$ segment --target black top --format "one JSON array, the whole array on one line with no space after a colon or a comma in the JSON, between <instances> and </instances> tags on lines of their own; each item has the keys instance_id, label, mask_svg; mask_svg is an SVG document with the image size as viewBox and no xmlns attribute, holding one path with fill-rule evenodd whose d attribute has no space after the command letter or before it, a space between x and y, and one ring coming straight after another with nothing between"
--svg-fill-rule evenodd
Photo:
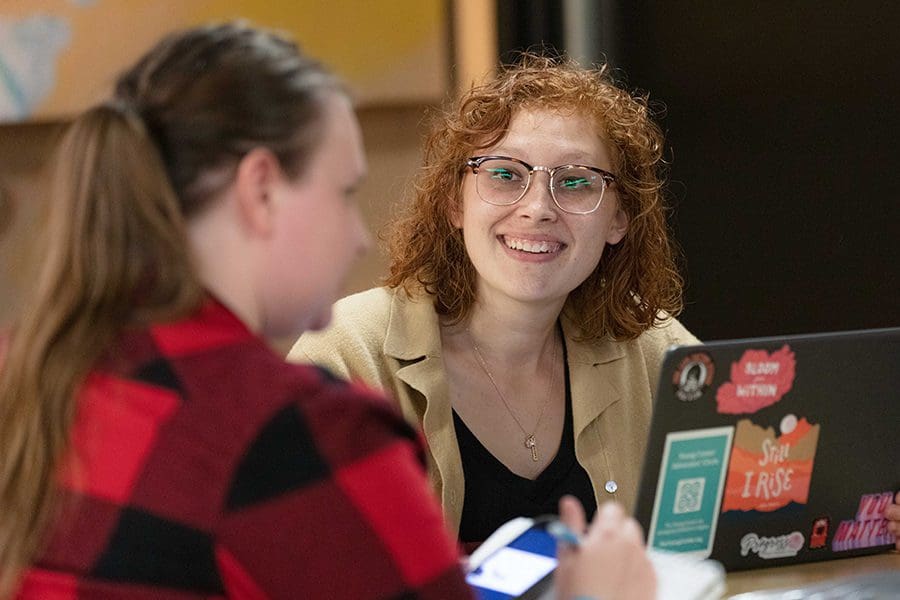
<instances>
[{"instance_id":1,"label":"black top","mask_svg":"<svg viewBox=\"0 0 900 600\"><path fill-rule=\"evenodd\" d=\"M596 510L596 501L588 474L576 460L569 376L565 345L563 341L563 354L565 370L565 418L560 446L554 458L534 481L513 473L486 449L454 410L453 419L461 455L465 484L465 495L458 540L467 545L482 542L502 524L516 516L535 516L558 513L558 500L567 493L581 500L589 519Z\"/></svg>"}]
</instances>

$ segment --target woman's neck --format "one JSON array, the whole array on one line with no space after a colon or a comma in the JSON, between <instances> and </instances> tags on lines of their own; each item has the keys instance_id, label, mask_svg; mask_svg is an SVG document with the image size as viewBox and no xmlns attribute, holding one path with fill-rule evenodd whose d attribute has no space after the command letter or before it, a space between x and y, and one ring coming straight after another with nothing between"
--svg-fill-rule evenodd
<instances>
[{"instance_id":1,"label":"woman's neck","mask_svg":"<svg viewBox=\"0 0 900 600\"><path fill-rule=\"evenodd\" d=\"M253 250L247 243L241 232L230 220L227 198L203 213L192 218L187 224L188 241L202 285L208 290L254 332L261 333L262 323L261 312L250 284L254 275L250 258Z\"/></svg>"},{"instance_id":2,"label":"woman's neck","mask_svg":"<svg viewBox=\"0 0 900 600\"><path fill-rule=\"evenodd\" d=\"M475 345L488 361L499 369L513 369L536 370L543 357L552 352L556 341L555 328L562 308L562 304L530 305L512 302L501 304L476 301L466 321L453 327L445 329L445 343L450 342L463 347Z\"/></svg>"}]
</instances>

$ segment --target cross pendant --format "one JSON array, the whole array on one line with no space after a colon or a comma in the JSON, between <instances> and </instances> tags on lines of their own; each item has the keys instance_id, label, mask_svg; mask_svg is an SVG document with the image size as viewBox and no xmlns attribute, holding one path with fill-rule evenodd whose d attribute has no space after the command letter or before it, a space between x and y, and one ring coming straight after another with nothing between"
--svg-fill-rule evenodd
<instances>
[{"instance_id":1,"label":"cross pendant","mask_svg":"<svg viewBox=\"0 0 900 600\"><path fill-rule=\"evenodd\" d=\"M524 442L525 447L530 449L532 454L532 460L537 463L538 458L536 450L536 442L534 434L527 436Z\"/></svg>"}]
</instances>

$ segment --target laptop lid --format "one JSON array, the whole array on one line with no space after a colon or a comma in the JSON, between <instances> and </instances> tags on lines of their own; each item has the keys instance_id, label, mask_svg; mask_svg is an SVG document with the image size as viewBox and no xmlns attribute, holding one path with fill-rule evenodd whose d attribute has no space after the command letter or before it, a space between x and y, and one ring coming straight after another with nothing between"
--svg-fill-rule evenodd
<instances>
[{"instance_id":1,"label":"laptop lid","mask_svg":"<svg viewBox=\"0 0 900 600\"><path fill-rule=\"evenodd\" d=\"M882 514L900 485L900 327L887 329L726 341L668 349L662 367L635 513L645 530L649 547L695 554L720 561L729 570L765 567L873 553L892 547L895 541Z\"/></svg>"}]
</instances>

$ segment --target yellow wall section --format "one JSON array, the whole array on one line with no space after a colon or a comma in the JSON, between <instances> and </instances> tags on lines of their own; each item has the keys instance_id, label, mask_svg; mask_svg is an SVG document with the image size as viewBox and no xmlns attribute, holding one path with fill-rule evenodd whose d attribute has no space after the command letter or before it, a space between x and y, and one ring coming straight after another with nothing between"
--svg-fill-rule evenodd
<instances>
[{"instance_id":1,"label":"yellow wall section","mask_svg":"<svg viewBox=\"0 0 900 600\"><path fill-rule=\"evenodd\" d=\"M242 18L263 26L284 30L293 35L309 53L321 59L347 79L362 104L433 102L442 98L448 87L447 63L446 0L295 0L280 2L253 0L98 0L80 3L73 0L4 0L0 8L0 19L18 19L37 14L56 15L68 21L72 34L69 46L60 55L57 64L57 85L38 107L33 117L40 119L65 117L81 110L105 96L115 75L169 30L206 22Z\"/></svg>"}]
</instances>

